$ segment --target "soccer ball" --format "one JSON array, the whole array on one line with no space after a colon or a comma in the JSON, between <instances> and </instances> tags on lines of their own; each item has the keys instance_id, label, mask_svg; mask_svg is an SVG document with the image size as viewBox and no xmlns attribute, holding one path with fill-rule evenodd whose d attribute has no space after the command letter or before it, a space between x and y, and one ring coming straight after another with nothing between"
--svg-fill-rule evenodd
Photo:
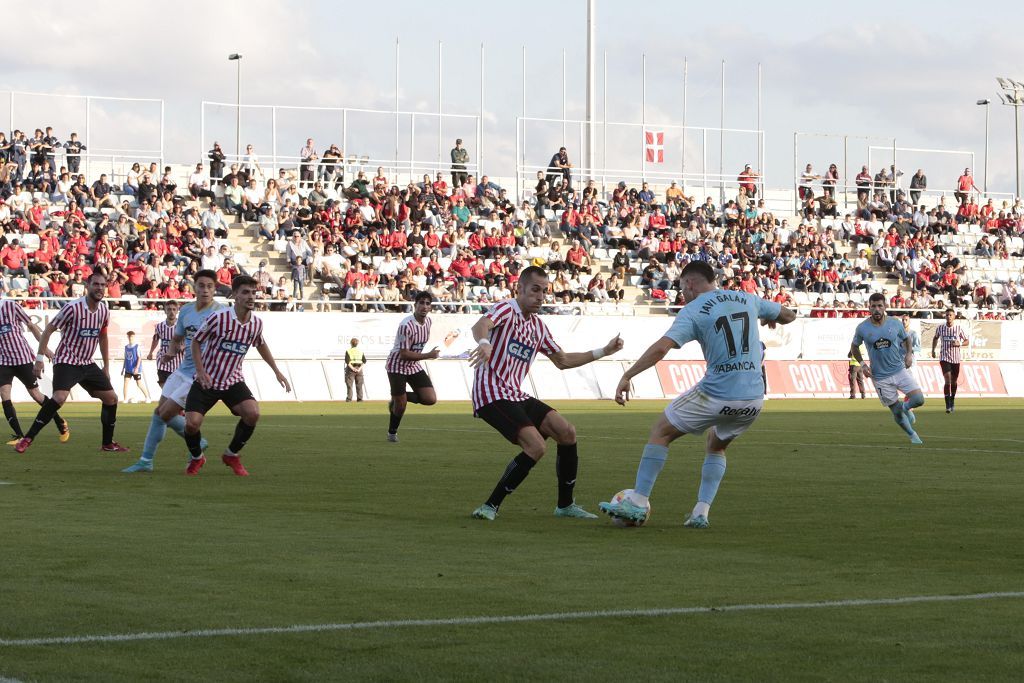
<instances>
[{"instance_id":1,"label":"soccer ball","mask_svg":"<svg viewBox=\"0 0 1024 683\"><path fill-rule=\"evenodd\" d=\"M611 518L615 525L622 528L631 528L643 526L649 520L651 512L651 507L649 501L646 505L646 516L641 520L631 520L614 517ZM613 503L618 503L635 491L632 489L627 489L619 492L614 495L611 501Z\"/></svg>"}]
</instances>

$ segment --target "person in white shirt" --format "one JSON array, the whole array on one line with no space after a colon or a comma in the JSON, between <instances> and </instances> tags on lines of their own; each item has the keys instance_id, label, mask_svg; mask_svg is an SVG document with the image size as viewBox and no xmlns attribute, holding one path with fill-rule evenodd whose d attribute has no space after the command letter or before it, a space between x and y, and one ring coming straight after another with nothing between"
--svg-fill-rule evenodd
<instances>
[{"instance_id":1,"label":"person in white shirt","mask_svg":"<svg viewBox=\"0 0 1024 683\"><path fill-rule=\"evenodd\" d=\"M205 173L203 171L203 163L198 163L195 170L189 177L188 182L190 193L193 199L206 198L213 202L215 195L209 188L209 183Z\"/></svg>"},{"instance_id":2,"label":"person in white shirt","mask_svg":"<svg viewBox=\"0 0 1024 683\"><path fill-rule=\"evenodd\" d=\"M223 259L213 246L208 246L205 250L201 260L201 268L215 271L220 269L223 264Z\"/></svg>"},{"instance_id":3,"label":"person in white shirt","mask_svg":"<svg viewBox=\"0 0 1024 683\"><path fill-rule=\"evenodd\" d=\"M213 204L202 214L201 221L202 227L207 231L212 230L215 237L220 238L226 238L228 234L228 225L223 212L217 204Z\"/></svg>"}]
</instances>

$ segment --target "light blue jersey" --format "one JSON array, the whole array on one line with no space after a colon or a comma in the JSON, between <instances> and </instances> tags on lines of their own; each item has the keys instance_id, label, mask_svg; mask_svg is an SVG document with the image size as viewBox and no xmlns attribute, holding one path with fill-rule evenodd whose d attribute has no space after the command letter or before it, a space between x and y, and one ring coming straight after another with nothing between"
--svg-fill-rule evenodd
<instances>
[{"instance_id":1,"label":"light blue jersey","mask_svg":"<svg viewBox=\"0 0 1024 683\"><path fill-rule=\"evenodd\" d=\"M206 308L201 311L196 310L196 302L191 302L181 308L174 330L174 335L184 337L185 356L177 370L192 378L195 373L195 367L193 359L191 346L192 338L209 316L223 308L221 303L213 302Z\"/></svg>"},{"instance_id":2,"label":"light blue jersey","mask_svg":"<svg viewBox=\"0 0 1024 683\"><path fill-rule=\"evenodd\" d=\"M884 379L892 376L905 369L905 352L904 341L909 337L900 319L887 317L881 325L876 326L870 318L863 321L857 326L852 344L856 346L864 343L867 349L871 367L871 373L874 379Z\"/></svg>"},{"instance_id":3,"label":"light blue jersey","mask_svg":"<svg viewBox=\"0 0 1024 683\"><path fill-rule=\"evenodd\" d=\"M683 307L665 336L682 346L691 341L698 340L706 361L706 373L699 385L700 391L713 398L737 400L754 400L763 398L765 389L762 373L763 352L758 329L759 320L777 320L781 310L781 305L741 291L714 290L701 295Z\"/></svg>"}]
</instances>

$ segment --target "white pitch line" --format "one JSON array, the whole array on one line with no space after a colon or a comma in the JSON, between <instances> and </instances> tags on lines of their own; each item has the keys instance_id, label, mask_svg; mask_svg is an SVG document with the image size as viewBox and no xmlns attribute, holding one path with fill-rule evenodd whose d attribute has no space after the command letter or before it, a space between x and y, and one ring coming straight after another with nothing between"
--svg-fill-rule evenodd
<instances>
[{"instance_id":1,"label":"white pitch line","mask_svg":"<svg viewBox=\"0 0 1024 683\"><path fill-rule=\"evenodd\" d=\"M717 606L586 611L516 615L394 620L362 622L311 624L270 627L208 629L74 636L13 639L0 639L0 647L17 647L63 645L197 638L374 630L386 630L415 627L433 627L524 623L554 621L568 621L619 618L639 618L705 614L727 612L787 611L794 610L942 603L1024 598L1024 591L1013 591L952 595L929 595L888 598L834 600L810 602L758 603Z\"/></svg>"}]
</instances>

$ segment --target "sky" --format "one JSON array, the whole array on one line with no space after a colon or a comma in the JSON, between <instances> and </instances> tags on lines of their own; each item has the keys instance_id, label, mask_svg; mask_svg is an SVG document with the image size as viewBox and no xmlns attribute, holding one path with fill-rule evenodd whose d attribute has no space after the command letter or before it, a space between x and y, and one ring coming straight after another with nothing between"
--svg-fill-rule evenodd
<instances>
[{"instance_id":1,"label":"sky","mask_svg":"<svg viewBox=\"0 0 1024 683\"><path fill-rule=\"evenodd\" d=\"M201 107L201 101L235 102L237 67L226 55L240 52L242 104L395 111L395 42L399 43L397 109L422 114L398 117L398 156L432 163L461 135L473 155L482 152L485 172L502 177L513 175L517 158L529 165L544 165L563 140L577 164L581 153L579 126L534 121L519 122L525 141L517 148L517 118L524 116L523 56L526 52L526 117L562 119L562 59L566 63L565 119L585 118L586 0L494 0L451 12L442 4L393 0L389 3L247 1L135 3L94 0L88 12L69 12L65 3L42 0L19 7L19 22L33 29L8 32L0 46L0 128L21 128L54 125L59 135L85 128L85 106L80 99L16 95L12 109L10 91L164 100L164 156L171 162L192 163L216 138L230 154L236 144L234 107ZM847 142L847 164L852 176L867 159L870 146L974 151L974 173L982 185L985 142L985 109L974 102L991 99L988 189L1012 192L1015 180L1013 110L998 103L996 75L1024 80L1024 45L1018 35L1024 12L1016 2L988 2L976 9L949 2L768 3L734 0L718 9L709 4L642 0L625 3L597 0L597 119L625 123L598 135L597 161L606 168L634 171L641 166L643 127L666 132L666 173L682 172L684 139L675 127L683 124L683 66L686 62L686 124L717 129L722 119L721 72L725 60L725 128L757 128L757 72L761 64L764 171L769 187L792 186L795 131L853 135ZM93 150L159 150L160 108L158 103L94 101L89 112ZM702 153L700 129L685 134L686 172L735 173L746 163L758 164L754 134L727 133L721 160L717 133L710 132ZM276 139L279 154L296 154L308 136L320 147L341 142L342 116L338 111L278 109ZM350 113L346 122L346 153L388 159L396 155L396 116ZM909 172L924 167L933 187L952 186L958 172L971 163L970 155L898 152L898 164ZM243 109L240 137L268 157L274 140L271 109ZM842 138L800 137L798 164L813 163L819 171L842 160ZM438 141L438 45L442 43L441 111L473 117L480 114L480 53L484 45L483 142L481 151L474 118L443 117ZM891 152L871 150L873 171L890 160ZM607 93L602 85L607 54ZM646 90L641 76L646 55Z\"/></svg>"}]
</instances>

